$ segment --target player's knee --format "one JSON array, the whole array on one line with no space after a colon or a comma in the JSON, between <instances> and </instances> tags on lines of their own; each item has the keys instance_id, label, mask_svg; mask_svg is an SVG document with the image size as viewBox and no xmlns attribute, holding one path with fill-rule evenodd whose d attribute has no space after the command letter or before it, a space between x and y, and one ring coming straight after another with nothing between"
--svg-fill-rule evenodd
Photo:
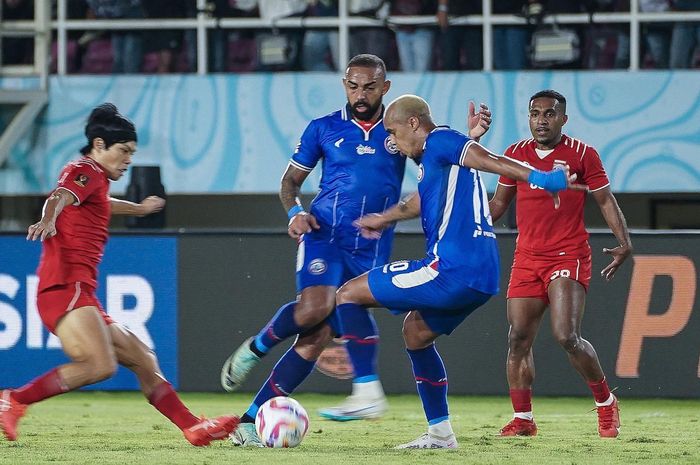
<instances>
[{"instance_id":1,"label":"player's knee","mask_svg":"<svg viewBox=\"0 0 700 465\"><path fill-rule=\"evenodd\" d=\"M567 352L572 353L576 351L579 345L580 339L576 333L572 332L565 332L563 331L555 333L555 337L559 345Z\"/></svg>"},{"instance_id":2,"label":"player's knee","mask_svg":"<svg viewBox=\"0 0 700 465\"><path fill-rule=\"evenodd\" d=\"M525 331L521 331L511 328L508 337L509 350L513 351L524 350L524 351L529 350L532 342L532 337L529 333Z\"/></svg>"},{"instance_id":3,"label":"player's knee","mask_svg":"<svg viewBox=\"0 0 700 465\"><path fill-rule=\"evenodd\" d=\"M344 284L340 287L336 293L336 305L339 305L349 303L355 303L354 294L354 286L351 281Z\"/></svg>"},{"instance_id":4,"label":"player's knee","mask_svg":"<svg viewBox=\"0 0 700 465\"><path fill-rule=\"evenodd\" d=\"M301 357L307 360L317 360L325 348L332 339L333 337L333 332L328 325L324 325L323 327L309 334L300 336L294 344L294 348Z\"/></svg>"},{"instance_id":5,"label":"player's knee","mask_svg":"<svg viewBox=\"0 0 700 465\"><path fill-rule=\"evenodd\" d=\"M320 301L306 302L301 301L295 306L294 319L298 326L305 328L310 328L317 325L329 316L334 307L332 302L324 302Z\"/></svg>"},{"instance_id":6,"label":"player's knee","mask_svg":"<svg viewBox=\"0 0 700 465\"><path fill-rule=\"evenodd\" d=\"M87 382L90 384L96 383L112 377L116 373L118 366L116 358L114 357L102 356L104 357L93 357L86 362Z\"/></svg>"}]
</instances>

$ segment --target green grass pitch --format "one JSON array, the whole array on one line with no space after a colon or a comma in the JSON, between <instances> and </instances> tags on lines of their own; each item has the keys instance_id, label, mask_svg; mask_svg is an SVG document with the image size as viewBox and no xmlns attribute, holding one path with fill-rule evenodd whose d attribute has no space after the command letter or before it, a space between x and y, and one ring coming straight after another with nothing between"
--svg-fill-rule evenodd
<instances>
[{"instance_id":1,"label":"green grass pitch","mask_svg":"<svg viewBox=\"0 0 700 465\"><path fill-rule=\"evenodd\" d=\"M300 446L294 449L240 449L225 441L219 441L206 448L196 448L189 445L178 430L157 412L137 393L80 392L64 395L32 406L20 425L20 438L14 443L0 438L0 464L114 464L123 465L146 464L274 464L278 465L343 464L528 464L700 464L700 400L621 399L622 432L618 439L601 439L597 436L595 412L591 412L593 400L586 398L536 398L534 405L540 435L533 438L497 438L496 433L511 417L510 401L504 397L450 397L451 418L460 446L459 450L391 450L394 445L414 439L425 431L426 425L417 395L390 396L390 412L382 420L340 423L321 420L316 413L317 409L341 401L341 396L306 394L295 396L309 412L311 421L309 432ZM245 411L250 400L250 394L188 394L181 395L195 414L205 413L209 416Z\"/></svg>"}]
</instances>

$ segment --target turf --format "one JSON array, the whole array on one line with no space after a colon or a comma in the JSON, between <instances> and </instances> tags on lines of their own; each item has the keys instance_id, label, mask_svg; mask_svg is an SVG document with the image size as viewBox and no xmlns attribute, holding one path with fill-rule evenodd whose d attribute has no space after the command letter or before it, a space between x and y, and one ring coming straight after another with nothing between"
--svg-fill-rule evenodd
<instances>
[{"instance_id":1,"label":"turf","mask_svg":"<svg viewBox=\"0 0 700 465\"><path fill-rule=\"evenodd\" d=\"M700 463L700 400L621 399L622 434L616 439L601 439L597 437L595 413L591 411L592 401L586 398L537 398L534 406L540 434L534 438L497 438L496 433L511 417L509 399L496 397L450 397L452 421L460 446L460 450L433 450L399 451L391 449L394 445L414 439L426 430L425 421L417 396L391 396L389 414L379 421L337 423L321 420L316 413L317 409L338 402L342 397L305 394L295 396L306 408L311 417L310 431L297 449L236 449L227 441L220 441L207 448L196 448L189 445L175 427L162 417L136 393L70 393L32 406L21 424L19 441L14 442L0 441L0 464L202 464L362 464L529 464L649 464ZM250 399L250 394L184 394L183 398L195 413L214 415L245 410Z\"/></svg>"}]
</instances>

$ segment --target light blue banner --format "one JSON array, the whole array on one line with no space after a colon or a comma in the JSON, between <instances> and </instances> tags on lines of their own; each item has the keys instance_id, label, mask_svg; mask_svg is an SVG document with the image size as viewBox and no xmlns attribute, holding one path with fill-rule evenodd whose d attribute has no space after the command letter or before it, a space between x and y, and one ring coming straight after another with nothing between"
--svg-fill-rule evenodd
<instances>
[{"instance_id":1,"label":"light blue banner","mask_svg":"<svg viewBox=\"0 0 700 465\"><path fill-rule=\"evenodd\" d=\"M100 267L97 295L105 310L114 320L127 327L157 353L160 366L165 376L174 386L178 386L178 332L177 239L173 237L131 236L110 238ZM58 339L44 328L36 307L38 279L35 273L41 251L40 243L26 241L25 236L0 236L0 387L18 387L46 371L67 361ZM115 376L105 381L85 388L103 390L139 390L136 376L121 366Z\"/></svg>"},{"instance_id":2,"label":"light blue banner","mask_svg":"<svg viewBox=\"0 0 700 465\"><path fill-rule=\"evenodd\" d=\"M339 75L326 73L268 74L193 76L75 76L51 78L50 104L31 133L11 155L10 170L0 170L0 194L43 193L51 189L64 162L75 157L85 142L83 131L86 117L95 105L111 100L138 126L139 148L134 164L161 165L164 186L169 193L247 193L276 192L288 159L300 135L309 120L340 108L346 102ZM493 127L482 143L500 153L513 142L530 136L527 119L528 98L536 91L551 87L567 96L569 120L564 132L598 148L616 192L656 192L699 191L700 182L700 76L697 71L647 72L541 72L390 74L393 81L387 100L411 92L429 100L436 122L464 130L468 100L489 103L494 115ZM410 164L404 190L415 190L415 167ZM305 185L306 192L316 190L318 169ZM114 193L123 193L129 176L113 185ZM488 190L494 190L496 179L488 176Z\"/></svg>"}]
</instances>

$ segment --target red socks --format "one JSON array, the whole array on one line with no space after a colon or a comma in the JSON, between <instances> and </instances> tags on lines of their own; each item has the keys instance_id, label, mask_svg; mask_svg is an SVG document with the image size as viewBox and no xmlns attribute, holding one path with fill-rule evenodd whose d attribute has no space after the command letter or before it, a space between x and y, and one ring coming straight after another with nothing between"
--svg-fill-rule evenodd
<instances>
[{"instance_id":1,"label":"red socks","mask_svg":"<svg viewBox=\"0 0 700 465\"><path fill-rule=\"evenodd\" d=\"M149 402L160 412L182 430L184 430L200 422L200 420L192 414L189 410L181 401L169 382L165 381L155 388L148 398Z\"/></svg>"},{"instance_id":2,"label":"red socks","mask_svg":"<svg viewBox=\"0 0 700 465\"><path fill-rule=\"evenodd\" d=\"M509 391L513 408L515 413L530 412L532 411L532 389L510 389Z\"/></svg>"},{"instance_id":3,"label":"red socks","mask_svg":"<svg viewBox=\"0 0 700 465\"><path fill-rule=\"evenodd\" d=\"M55 368L50 371L34 379L20 388L11 391L12 397L17 401L23 404L28 405L63 393L69 390L61 378L58 372L58 368Z\"/></svg>"},{"instance_id":4,"label":"red socks","mask_svg":"<svg viewBox=\"0 0 700 465\"><path fill-rule=\"evenodd\" d=\"M593 394L596 403L603 403L607 401L610 397L611 392L610 392L605 376L603 379L597 382L587 382L589 387Z\"/></svg>"}]
</instances>

